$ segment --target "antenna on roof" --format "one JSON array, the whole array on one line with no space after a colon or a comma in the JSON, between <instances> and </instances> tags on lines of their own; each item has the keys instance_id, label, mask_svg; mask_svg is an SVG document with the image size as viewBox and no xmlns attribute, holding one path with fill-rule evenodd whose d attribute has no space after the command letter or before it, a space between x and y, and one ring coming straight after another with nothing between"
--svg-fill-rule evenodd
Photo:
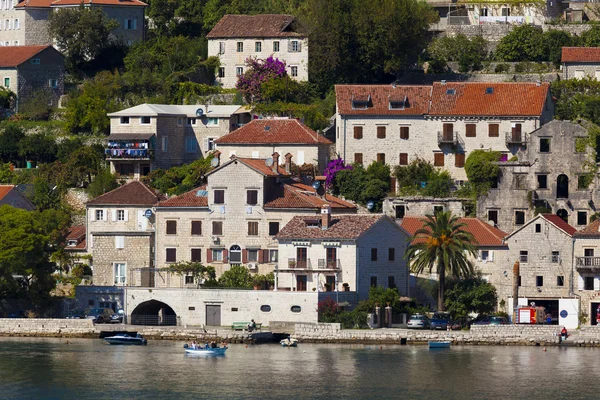
<instances>
[{"instance_id":1,"label":"antenna on roof","mask_svg":"<svg viewBox=\"0 0 600 400\"><path fill-rule=\"evenodd\" d=\"M272 157L270 157L265 160L265 165L269 167L271 167L273 165L274 161Z\"/></svg>"}]
</instances>

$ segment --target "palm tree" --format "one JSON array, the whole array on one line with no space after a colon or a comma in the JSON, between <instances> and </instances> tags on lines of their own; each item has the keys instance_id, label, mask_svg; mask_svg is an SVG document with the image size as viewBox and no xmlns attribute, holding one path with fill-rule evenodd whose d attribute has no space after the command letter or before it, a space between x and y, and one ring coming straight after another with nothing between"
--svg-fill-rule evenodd
<instances>
[{"instance_id":1,"label":"palm tree","mask_svg":"<svg viewBox=\"0 0 600 400\"><path fill-rule=\"evenodd\" d=\"M446 273L455 278L468 277L474 274L473 265L468 258L469 254L476 256L477 252L474 244L475 240L472 234L461 229L467 224L459 222L459 218L450 212L436 212L435 216L428 215L423 219L424 225L414 233L413 239L404 256L409 260L411 271L418 275L427 269L430 274L435 265L439 276L438 303L438 310L443 312L444 308L445 277Z\"/></svg>"}]
</instances>

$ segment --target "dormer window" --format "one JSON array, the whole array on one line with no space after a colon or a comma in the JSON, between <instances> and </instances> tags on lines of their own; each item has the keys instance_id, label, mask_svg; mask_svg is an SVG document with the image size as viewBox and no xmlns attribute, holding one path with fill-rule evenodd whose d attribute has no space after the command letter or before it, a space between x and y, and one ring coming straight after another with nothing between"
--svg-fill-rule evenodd
<instances>
[{"instance_id":1,"label":"dormer window","mask_svg":"<svg viewBox=\"0 0 600 400\"><path fill-rule=\"evenodd\" d=\"M352 108L355 109L361 109L366 110L369 106L371 102L371 96L369 95L367 96L359 96L353 97L352 102Z\"/></svg>"},{"instance_id":2,"label":"dormer window","mask_svg":"<svg viewBox=\"0 0 600 400\"><path fill-rule=\"evenodd\" d=\"M305 220L305 223L307 227L312 228L318 228L320 220L318 219L313 219L309 220Z\"/></svg>"},{"instance_id":3,"label":"dormer window","mask_svg":"<svg viewBox=\"0 0 600 400\"><path fill-rule=\"evenodd\" d=\"M494 91L493 87L487 87L485 93L488 94L493 94L494 92Z\"/></svg>"},{"instance_id":4,"label":"dormer window","mask_svg":"<svg viewBox=\"0 0 600 400\"><path fill-rule=\"evenodd\" d=\"M392 110L404 110L407 105L407 98L405 97L402 99L390 99L389 102L389 109Z\"/></svg>"},{"instance_id":5,"label":"dormer window","mask_svg":"<svg viewBox=\"0 0 600 400\"><path fill-rule=\"evenodd\" d=\"M456 91L455 89L447 89L446 92L447 95L455 95Z\"/></svg>"},{"instance_id":6,"label":"dormer window","mask_svg":"<svg viewBox=\"0 0 600 400\"><path fill-rule=\"evenodd\" d=\"M70 247L76 247L78 244L78 240L74 239L70 239L69 241L68 239L67 246Z\"/></svg>"}]
</instances>

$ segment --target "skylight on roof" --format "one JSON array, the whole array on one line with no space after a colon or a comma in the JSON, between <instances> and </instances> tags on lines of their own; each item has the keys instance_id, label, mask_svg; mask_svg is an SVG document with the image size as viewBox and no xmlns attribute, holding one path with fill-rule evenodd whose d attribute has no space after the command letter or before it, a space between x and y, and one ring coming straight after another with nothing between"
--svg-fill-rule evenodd
<instances>
[{"instance_id":1,"label":"skylight on roof","mask_svg":"<svg viewBox=\"0 0 600 400\"><path fill-rule=\"evenodd\" d=\"M486 92L484 93L489 94L493 94L494 92L494 91L493 87L487 87L486 90Z\"/></svg>"},{"instance_id":2,"label":"skylight on roof","mask_svg":"<svg viewBox=\"0 0 600 400\"><path fill-rule=\"evenodd\" d=\"M267 125L264 127L264 131L270 131L270 127L271 126Z\"/></svg>"},{"instance_id":3,"label":"skylight on roof","mask_svg":"<svg viewBox=\"0 0 600 400\"><path fill-rule=\"evenodd\" d=\"M391 100L389 104L389 108L392 110L401 110L405 109L405 101L395 101Z\"/></svg>"},{"instance_id":4,"label":"skylight on roof","mask_svg":"<svg viewBox=\"0 0 600 400\"><path fill-rule=\"evenodd\" d=\"M352 103L352 108L355 109L367 109L368 107L369 102L368 101L358 100L353 100Z\"/></svg>"},{"instance_id":5,"label":"skylight on roof","mask_svg":"<svg viewBox=\"0 0 600 400\"><path fill-rule=\"evenodd\" d=\"M453 89L447 89L446 92L447 95L454 95L456 93L455 89L451 88Z\"/></svg>"}]
</instances>

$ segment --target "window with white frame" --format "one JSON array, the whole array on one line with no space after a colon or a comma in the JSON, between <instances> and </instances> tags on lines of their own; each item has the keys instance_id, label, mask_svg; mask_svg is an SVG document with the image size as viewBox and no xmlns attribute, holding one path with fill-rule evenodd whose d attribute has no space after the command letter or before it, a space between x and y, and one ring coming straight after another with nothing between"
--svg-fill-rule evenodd
<instances>
[{"instance_id":1,"label":"window with white frame","mask_svg":"<svg viewBox=\"0 0 600 400\"><path fill-rule=\"evenodd\" d=\"M488 261L490 257L490 252L487 250L481 250L480 253L480 259L483 261Z\"/></svg>"},{"instance_id":2,"label":"window with white frame","mask_svg":"<svg viewBox=\"0 0 600 400\"><path fill-rule=\"evenodd\" d=\"M225 69L224 67L220 67L219 69L219 73L218 74L219 78L224 78L225 76Z\"/></svg>"},{"instance_id":3,"label":"window with white frame","mask_svg":"<svg viewBox=\"0 0 600 400\"><path fill-rule=\"evenodd\" d=\"M260 42L255 42L255 52L261 52L262 50L262 43Z\"/></svg>"},{"instance_id":4,"label":"window with white frame","mask_svg":"<svg viewBox=\"0 0 600 400\"><path fill-rule=\"evenodd\" d=\"M58 87L58 80L56 79L49 79L49 87L55 89Z\"/></svg>"},{"instance_id":5,"label":"window with white frame","mask_svg":"<svg viewBox=\"0 0 600 400\"><path fill-rule=\"evenodd\" d=\"M117 285L121 284L122 285L126 284L126 264L124 263L115 263L114 266L114 278L115 276L114 283Z\"/></svg>"},{"instance_id":6,"label":"window with white frame","mask_svg":"<svg viewBox=\"0 0 600 400\"><path fill-rule=\"evenodd\" d=\"M243 42L237 42L237 52L243 52Z\"/></svg>"},{"instance_id":7,"label":"window with white frame","mask_svg":"<svg viewBox=\"0 0 600 400\"><path fill-rule=\"evenodd\" d=\"M124 29L127 30L136 30L137 28L137 19L125 19L124 22Z\"/></svg>"},{"instance_id":8,"label":"window with white frame","mask_svg":"<svg viewBox=\"0 0 600 400\"><path fill-rule=\"evenodd\" d=\"M189 153L195 153L197 150L197 145L196 138L193 136L186 136L185 140L185 144L186 152Z\"/></svg>"},{"instance_id":9,"label":"window with white frame","mask_svg":"<svg viewBox=\"0 0 600 400\"><path fill-rule=\"evenodd\" d=\"M15 30L19 30L20 28L20 21L19 19L15 19L14 24L14 26Z\"/></svg>"},{"instance_id":10,"label":"window with white frame","mask_svg":"<svg viewBox=\"0 0 600 400\"><path fill-rule=\"evenodd\" d=\"M125 214L125 210L117 210L117 221L125 221L126 219Z\"/></svg>"},{"instance_id":11,"label":"window with white frame","mask_svg":"<svg viewBox=\"0 0 600 400\"><path fill-rule=\"evenodd\" d=\"M248 257L248 262L258 262L258 254L259 250L253 249L247 251Z\"/></svg>"},{"instance_id":12,"label":"window with white frame","mask_svg":"<svg viewBox=\"0 0 600 400\"><path fill-rule=\"evenodd\" d=\"M295 40L291 40L293 41L290 41L289 49L289 52L300 52L300 48L301 48L299 41Z\"/></svg>"},{"instance_id":13,"label":"window with white frame","mask_svg":"<svg viewBox=\"0 0 600 400\"><path fill-rule=\"evenodd\" d=\"M142 116L140 119L140 124L146 125L151 124L151 117L149 116Z\"/></svg>"},{"instance_id":14,"label":"window with white frame","mask_svg":"<svg viewBox=\"0 0 600 400\"><path fill-rule=\"evenodd\" d=\"M291 66L291 76L293 77L297 77L298 75L298 67L296 66Z\"/></svg>"},{"instance_id":15,"label":"window with white frame","mask_svg":"<svg viewBox=\"0 0 600 400\"><path fill-rule=\"evenodd\" d=\"M129 125L130 122L130 118L128 117L120 117L120 124L123 125Z\"/></svg>"},{"instance_id":16,"label":"window with white frame","mask_svg":"<svg viewBox=\"0 0 600 400\"><path fill-rule=\"evenodd\" d=\"M278 250L269 249L269 262L272 263L278 262Z\"/></svg>"},{"instance_id":17,"label":"window with white frame","mask_svg":"<svg viewBox=\"0 0 600 400\"><path fill-rule=\"evenodd\" d=\"M225 42L219 42L219 54L225 54Z\"/></svg>"},{"instance_id":18,"label":"window with white frame","mask_svg":"<svg viewBox=\"0 0 600 400\"><path fill-rule=\"evenodd\" d=\"M10 86L10 77L4 77L4 86L5 88L9 88Z\"/></svg>"},{"instance_id":19,"label":"window with white frame","mask_svg":"<svg viewBox=\"0 0 600 400\"><path fill-rule=\"evenodd\" d=\"M95 220L99 221L103 221L104 219L104 210L100 209L99 210L95 210Z\"/></svg>"},{"instance_id":20,"label":"window with white frame","mask_svg":"<svg viewBox=\"0 0 600 400\"><path fill-rule=\"evenodd\" d=\"M125 237L123 236L115 236L115 248L118 249L124 249L125 245Z\"/></svg>"},{"instance_id":21,"label":"window with white frame","mask_svg":"<svg viewBox=\"0 0 600 400\"><path fill-rule=\"evenodd\" d=\"M240 76L243 75L243 67L236 67L236 76Z\"/></svg>"},{"instance_id":22,"label":"window with white frame","mask_svg":"<svg viewBox=\"0 0 600 400\"><path fill-rule=\"evenodd\" d=\"M280 50L280 42L278 41L274 41L273 44L273 52L279 52Z\"/></svg>"},{"instance_id":23,"label":"window with white frame","mask_svg":"<svg viewBox=\"0 0 600 400\"><path fill-rule=\"evenodd\" d=\"M213 249L212 252L212 257L213 261L223 261L223 250L221 249Z\"/></svg>"},{"instance_id":24,"label":"window with white frame","mask_svg":"<svg viewBox=\"0 0 600 400\"><path fill-rule=\"evenodd\" d=\"M560 252L558 251L552 251L552 255L551 260L552 263L559 263L560 261Z\"/></svg>"},{"instance_id":25,"label":"window with white frame","mask_svg":"<svg viewBox=\"0 0 600 400\"><path fill-rule=\"evenodd\" d=\"M207 137L207 149L208 151L212 151L215 150L215 142L214 144L215 138L213 138L209 137L208 139Z\"/></svg>"},{"instance_id":26,"label":"window with white frame","mask_svg":"<svg viewBox=\"0 0 600 400\"><path fill-rule=\"evenodd\" d=\"M219 125L219 119L217 118L208 118L207 121L207 126L210 126L215 127Z\"/></svg>"}]
</instances>

